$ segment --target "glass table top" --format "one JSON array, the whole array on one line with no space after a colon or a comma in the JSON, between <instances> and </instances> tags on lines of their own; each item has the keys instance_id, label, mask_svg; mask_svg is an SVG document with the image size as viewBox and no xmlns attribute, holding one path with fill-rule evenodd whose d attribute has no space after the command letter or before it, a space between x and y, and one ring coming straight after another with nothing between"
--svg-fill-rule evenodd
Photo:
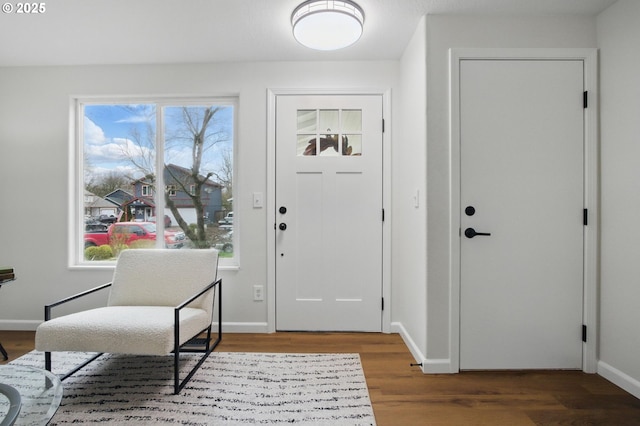
<instances>
[{"instance_id":1,"label":"glass table top","mask_svg":"<svg viewBox=\"0 0 640 426\"><path fill-rule=\"evenodd\" d=\"M46 425L53 416L60 404L63 393L63 388L58 376L42 369L25 366L8 364L0 366L0 383L13 387L21 394L21 409L15 425ZM0 423L8 412L10 407L8 398L0 395Z\"/></svg>"}]
</instances>

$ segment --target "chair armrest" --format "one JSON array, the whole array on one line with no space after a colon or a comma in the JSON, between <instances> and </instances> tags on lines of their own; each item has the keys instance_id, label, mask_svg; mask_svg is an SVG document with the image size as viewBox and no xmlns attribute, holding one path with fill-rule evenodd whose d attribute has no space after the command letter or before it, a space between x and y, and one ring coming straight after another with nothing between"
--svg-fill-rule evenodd
<instances>
[{"instance_id":1,"label":"chair armrest","mask_svg":"<svg viewBox=\"0 0 640 426\"><path fill-rule=\"evenodd\" d=\"M200 291L174 308L174 353L176 357L175 363L178 364L178 355L180 352L180 314L182 309L192 302L217 286L218 288L218 337L216 341L213 345L213 348L209 349L210 344L209 339L211 328L211 323L213 320L213 312L215 308L215 292L213 298L210 322L209 326L200 332L208 330L208 334L206 346L208 351L216 347L221 340L222 336L222 280L221 278L209 284ZM204 358L198 363L201 364ZM176 384L178 379L176 375Z\"/></svg>"},{"instance_id":2,"label":"chair armrest","mask_svg":"<svg viewBox=\"0 0 640 426\"><path fill-rule=\"evenodd\" d=\"M45 305L45 321L48 321L51 317L51 310L52 308L60 305L74 300L93 293L111 286L113 282L110 282L99 286L85 291L66 298L58 301L51 304Z\"/></svg>"},{"instance_id":3,"label":"chair armrest","mask_svg":"<svg viewBox=\"0 0 640 426\"><path fill-rule=\"evenodd\" d=\"M205 287L200 291L183 302L179 305L175 307L176 311L179 311L198 298L202 296L208 291L210 290L217 285L221 286L221 283L222 279L218 279L217 281L213 282Z\"/></svg>"}]
</instances>

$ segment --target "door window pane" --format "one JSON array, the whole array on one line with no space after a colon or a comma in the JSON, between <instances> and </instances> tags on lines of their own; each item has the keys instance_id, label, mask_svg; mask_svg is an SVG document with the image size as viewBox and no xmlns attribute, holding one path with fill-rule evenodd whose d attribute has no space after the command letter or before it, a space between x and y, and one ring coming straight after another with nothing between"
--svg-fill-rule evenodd
<instances>
[{"instance_id":1,"label":"door window pane","mask_svg":"<svg viewBox=\"0 0 640 426\"><path fill-rule=\"evenodd\" d=\"M362 155L362 134L348 134L344 136L342 147L342 151L343 155L348 156L358 156Z\"/></svg>"},{"instance_id":2,"label":"door window pane","mask_svg":"<svg viewBox=\"0 0 640 426\"><path fill-rule=\"evenodd\" d=\"M329 134L337 132L340 130L340 110L319 110L319 133Z\"/></svg>"},{"instance_id":3,"label":"door window pane","mask_svg":"<svg viewBox=\"0 0 640 426\"><path fill-rule=\"evenodd\" d=\"M298 134L297 137L297 156L315 156L317 151L317 143L315 134Z\"/></svg>"},{"instance_id":4,"label":"door window pane","mask_svg":"<svg viewBox=\"0 0 640 426\"><path fill-rule=\"evenodd\" d=\"M342 110L342 131L345 133L351 133L355 132L360 133L362 132L362 110Z\"/></svg>"},{"instance_id":5,"label":"door window pane","mask_svg":"<svg viewBox=\"0 0 640 426\"><path fill-rule=\"evenodd\" d=\"M315 134L317 130L317 110L297 110L297 133L310 133Z\"/></svg>"},{"instance_id":6,"label":"door window pane","mask_svg":"<svg viewBox=\"0 0 640 426\"><path fill-rule=\"evenodd\" d=\"M305 110L297 110L297 140L296 151L298 156L357 156L362 155L362 111L350 109L342 110Z\"/></svg>"}]
</instances>

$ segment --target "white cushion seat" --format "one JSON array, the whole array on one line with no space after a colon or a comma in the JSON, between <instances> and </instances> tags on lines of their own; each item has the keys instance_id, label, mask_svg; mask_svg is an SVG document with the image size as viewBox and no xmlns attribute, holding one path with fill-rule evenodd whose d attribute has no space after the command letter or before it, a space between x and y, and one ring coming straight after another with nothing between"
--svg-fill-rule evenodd
<instances>
[{"instance_id":1,"label":"white cushion seat","mask_svg":"<svg viewBox=\"0 0 640 426\"><path fill-rule=\"evenodd\" d=\"M174 307L156 306L113 306L93 309L63 316L43 323L38 329L35 348L40 351L64 351L97 352L148 355L169 355L174 349ZM210 316L204 309L184 308L180 314L180 345L210 325Z\"/></svg>"}]
</instances>

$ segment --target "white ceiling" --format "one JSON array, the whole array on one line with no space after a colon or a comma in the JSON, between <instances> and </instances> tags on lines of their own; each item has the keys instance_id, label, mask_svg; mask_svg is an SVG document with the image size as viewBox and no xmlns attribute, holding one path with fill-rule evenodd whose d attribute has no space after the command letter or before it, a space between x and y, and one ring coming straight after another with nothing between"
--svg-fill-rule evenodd
<instances>
[{"instance_id":1,"label":"white ceiling","mask_svg":"<svg viewBox=\"0 0 640 426\"><path fill-rule=\"evenodd\" d=\"M362 38L353 46L336 52L317 52L299 45L291 35L290 14L302 0L44 0L47 10L41 14L0 13L0 66L174 63L196 63L230 61L367 60L396 59L400 57L421 16L426 14L541 15L571 14L596 15L617 0L355 0L365 10L365 29Z\"/></svg>"}]
</instances>

